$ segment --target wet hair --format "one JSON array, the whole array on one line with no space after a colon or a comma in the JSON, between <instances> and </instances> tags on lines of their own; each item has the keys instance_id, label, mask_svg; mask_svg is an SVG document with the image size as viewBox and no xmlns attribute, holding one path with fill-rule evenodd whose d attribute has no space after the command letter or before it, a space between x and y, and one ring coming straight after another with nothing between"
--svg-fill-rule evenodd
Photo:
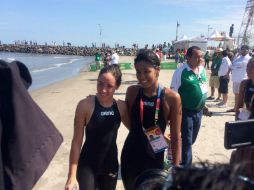
<instances>
[{"instance_id":1,"label":"wet hair","mask_svg":"<svg viewBox=\"0 0 254 190\"><path fill-rule=\"evenodd\" d=\"M137 54L135 59L134 60L134 65L135 65L142 61L146 62L146 63L156 67L156 66L160 66L160 61L158 57L152 50L146 49L142 49L140 50L139 50Z\"/></svg>"},{"instance_id":2,"label":"wet hair","mask_svg":"<svg viewBox=\"0 0 254 190\"><path fill-rule=\"evenodd\" d=\"M187 57L191 58L193 54L193 51L196 50L202 50L197 46L193 46L189 48L188 49L186 55Z\"/></svg>"},{"instance_id":3,"label":"wet hair","mask_svg":"<svg viewBox=\"0 0 254 190\"><path fill-rule=\"evenodd\" d=\"M103 74L106 73L111 73L115 78L117 87L119 87L121 84L122 78L122 74L119 66L117 65L107 65L101 69L99 73L98 78Z\"/></svg>"}]
</instances>

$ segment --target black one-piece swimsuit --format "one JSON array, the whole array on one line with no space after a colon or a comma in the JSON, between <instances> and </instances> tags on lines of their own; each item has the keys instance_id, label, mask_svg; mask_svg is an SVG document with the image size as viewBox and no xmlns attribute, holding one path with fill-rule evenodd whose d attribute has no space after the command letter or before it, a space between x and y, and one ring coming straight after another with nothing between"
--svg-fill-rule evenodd
<instances>
[{"instance_id":1,"label":"black one-piece swimsuit","mask_svg":"<svg viewBox=\"0 0 254 190\"><path fill-rule=\"evenodd\" d=\"M130 131L124 144L121 157L121 173L124 186L126 190L133 190L135 178L145 170L155 168L159 169L163 169L163 164L164 152L154 154L152 149L148 141L146 136L143 131L140 116L140 98L142 97L144 104L144 119L143 123L145 130L153 126L154 126L155 118L155 108L156 104L157 96L147 97L143 94L142 89L140 89L132 107L131 114L131 126ZM163 115L163 102L164 90L162 90L160 97L160 108L158 120L158 124L163 134L166 128L166 122Z\"/></svg>"},{"instance_id":2,"label":"black one-piece swimsuit","mask_svg":"<svg viewBox=\"0 0 254 190\"><path fill-rule=\"evenodd\" d=\"M117 156L118 154L116 142L117 134L121 122L121 118L116 102L114 101L112 107L105 107L101 106L96 96L95 98L95 107L92 115L90 120L85 129L86 135L86 139L84 144L82 148L78 164L77 175L78 183L79 181L80 190L93 190L97 189L102 190L114 190L116 186L117 181L118 165L118 160Z\"/></svg>"}]
</instances>

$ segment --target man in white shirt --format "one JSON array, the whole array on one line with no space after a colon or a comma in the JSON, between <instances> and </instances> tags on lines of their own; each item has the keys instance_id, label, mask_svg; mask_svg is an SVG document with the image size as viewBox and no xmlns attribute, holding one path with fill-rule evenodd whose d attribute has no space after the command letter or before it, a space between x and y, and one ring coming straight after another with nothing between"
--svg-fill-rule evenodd
<instances>
[{"instance_id":1,"label":"man in white shirt","mask_svg":"<svg viewBox=\"0 0 254 190\"><path fill-rule=\"evenodd\" d=\"M224 50L222 53L223 56L221 65L219 69L218 73L220 84L219 89L219 93L221 93L223 98L222 103L221 101L218 105L218 107L222 108L227 106L228 95L228 91L229 75L231 63L230 59L229 59L227 50Z\"/></svg>"},{"instance_id":2,"label":"man in white shirt","mask_svg":"<svg viewBox=\"0 0 254 190\"><path fill-rule=\"evenodd\" d=\"M119 63L119 57L116 51L114 50L112 50L111 61L112 66L114 63L114 65L118 65Z\"/></svg>"},{"instance_id":3,"label":"man in white shirt","mask_svg":"<svg viewBox=\"0 0 254 190\"><path fill-rule=\"evenodd\" d=\"M227 110L229 112L234 112L237 104L238 104L238 100L240 84L242 80L247 79L247 74L246 69L248 61L252 58L251 57L249 54L249 47L246 45L242 45L241 48L241 55L236 58L233 62L231 66L232 75L233 87L233 91L235 95L235 105L233 109Z\"/></svg>"}]
</instances>

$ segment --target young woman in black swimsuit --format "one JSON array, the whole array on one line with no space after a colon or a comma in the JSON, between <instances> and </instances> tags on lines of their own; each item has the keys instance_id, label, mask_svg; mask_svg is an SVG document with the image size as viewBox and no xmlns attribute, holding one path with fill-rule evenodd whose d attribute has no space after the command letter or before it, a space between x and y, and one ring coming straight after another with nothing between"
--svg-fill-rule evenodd
<instances>
[{"instance_id":1,"label":"young woman in black swimsuit","mask_svg":"<svg viewBox=\"0 0 254 190\"><path fill-rule=\"evenodd\" d=\"M116 89L117 90L121 83L121 72L119 68L111 65L110 66L106 66L100 71L97 82L97 92L96 96L90 96L80 101L77 106L76 110L74 128L74 134L70 154L70 162L68 179L66 185L66 190L70 190L75 186L81 190L115 190L117 182L118 166L116 138L117 138L117 132L120 125L121 121L128 127L129 119L127 112L127 107L124 101L114 99L113 95ZM86 134L86 139L81 150L84 133L84 130Z\"/></svg>"},{"instance_id":2,"label":"young woman in black swimsuit","mask_svg":"<svg viewBox=\"0 0 254 190\"><path fill-rule=\"evenodd\" d=\"M136 72L136 74L139 84L131 86L127 89L126 100L131 120L131 127L123 148L121 158L121 172L125 190L133 190L136 177L144 171L148 169L163 169L163 160L165 145L163 136L166 126L170 123L170 130L171 144L173 156L173 164L178 166L180 161L181 139L180 135L181 117L181 100L179 94L168 88L163 87L159 84L158 80L160 69L160 61L154 52L150 50L140 50L137 55L134 61ZM149 138L152 134L153 138Z\"/></svg>"}]
</instances>

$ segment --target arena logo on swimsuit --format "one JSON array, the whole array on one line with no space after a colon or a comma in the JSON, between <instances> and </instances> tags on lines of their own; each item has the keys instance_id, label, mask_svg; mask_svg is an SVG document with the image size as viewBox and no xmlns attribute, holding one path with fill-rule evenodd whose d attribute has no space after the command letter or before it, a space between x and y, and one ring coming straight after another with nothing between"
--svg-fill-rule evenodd
<instances>
[{"instance_id":1,"label":"arena logo on swimsuit","mask_svg":"<svg viewBox=\"0 0 254 190\"><path fill-rule=\"evenodd\" d=\"M101 116L105 116L114 115L114 111L103 111L105 112L101 112Z\"/></svg>"},{"instance_id":2,"label":"arena logo on swimsuit","mask_svg":"<svg viewBox=\"0 0 254 190\"><path fill-rule=\"evenodd\" d=\"M154 107L154 102L149 102L145 101L144 104L146 106Z\"/></svg>"}]
</instances>

